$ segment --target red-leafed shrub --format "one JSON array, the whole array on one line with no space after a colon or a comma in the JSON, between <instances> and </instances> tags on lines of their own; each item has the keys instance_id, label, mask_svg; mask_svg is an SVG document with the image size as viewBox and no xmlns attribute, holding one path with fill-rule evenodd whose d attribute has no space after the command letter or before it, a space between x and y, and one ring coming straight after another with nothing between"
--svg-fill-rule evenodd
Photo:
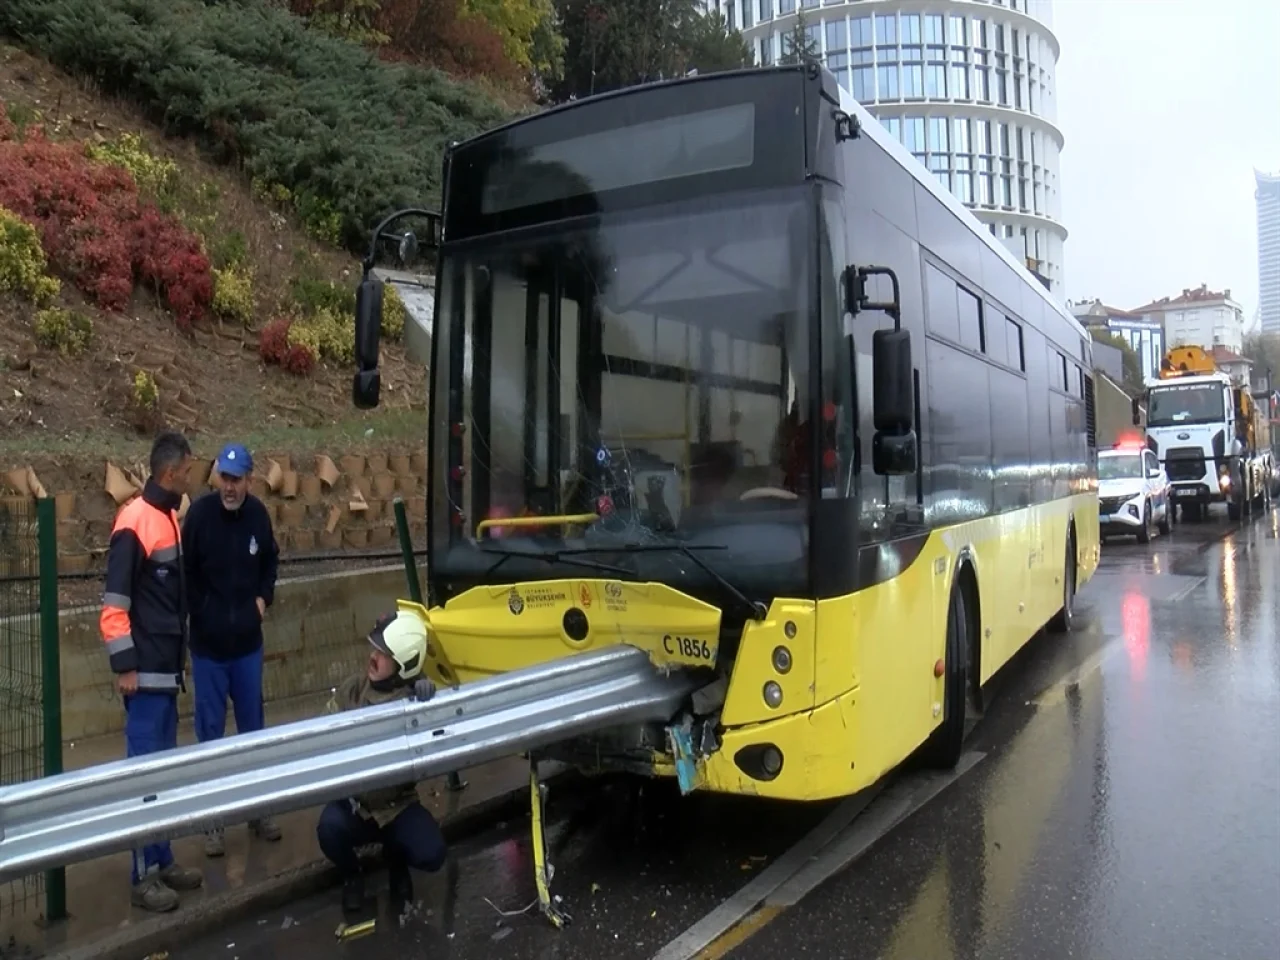
<instances>
[{"instance_id":1,"label":"red-leafed shrub","mask_svg":"<svg viewBox=\"0 0 1280 960\"><path fill-rule=\"evenodd\" d=\"M28 127L21 142L4 133L5 123L0 123L0 204L34 225L40 231L42 244L53 265L69 277L103 309L122 310L128 305L136 282L142 282L161 295L183 329L202 317L213 296L211 267L198 238L173 219L140 200L134 179L123 167L90 161L79 145L49 142L38 126Z\"/></svg>"},{"instance_id":2,"label":"red-leafed shrub","mask_svg":"<svg viewBox=\"0 0 1280 960\"><path fill-rule=\"evenodd\" d=\"M134 226L135 270L142 281L164 294L167 304L182 323L189 324L202 317L213 298L213 280L210 263L198 238L175 220L161 214L153 208L143 209Z\"/></svg>"},{"instance_id":3,"label":"red-leafed shrub","mask_svg":"<svg viewBox=\"0 0 1280 960\"><path fill-rule=\"evenodd\" d=\"M308 375L315 368L316 358L314 351L306 344L290 343L289 336L294 319L286 316L277 318L268 323L260 335L259 352L264 362L280 366L285 371L300 376Z\"/></svg>"}]
</instances>

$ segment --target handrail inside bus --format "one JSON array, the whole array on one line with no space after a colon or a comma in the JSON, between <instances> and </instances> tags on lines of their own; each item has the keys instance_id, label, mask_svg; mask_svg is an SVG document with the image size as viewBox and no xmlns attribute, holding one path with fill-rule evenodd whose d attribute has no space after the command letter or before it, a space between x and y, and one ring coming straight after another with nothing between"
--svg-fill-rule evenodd
<instances>
[{"instance_id":1,"label":"handrail inside bus","mask_svg":"<svg viewBox=\"0 0 1280 960\"><path fill-rule=\"evenodd\" d=\"M480 539L485 530L497 527L540 527L554 524L569 525L593 523L600 519L599 515L594 513L584 514L536 516L501 518L492 518L481 521L477 526L475 538Z\"/></svg>"}]
</instances>

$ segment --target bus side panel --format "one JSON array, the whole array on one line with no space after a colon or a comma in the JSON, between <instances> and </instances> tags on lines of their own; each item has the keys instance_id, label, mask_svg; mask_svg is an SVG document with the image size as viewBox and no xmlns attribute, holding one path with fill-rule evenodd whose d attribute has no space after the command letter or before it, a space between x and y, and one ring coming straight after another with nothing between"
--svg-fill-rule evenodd
<instances>
[{"instance_id":1,"label":"bus side panel","mask_svg":"<svg viewBox=\"0 0 1280 960\"><path fill-rule=\"evenodd\" d=\"M813 711L725 729L721 749L704 760L702 789L801 800L815 800L845 795L871 785L908 758L941 722L945 680L935 677L935 664L945 656L947 601L962 557L973 565L980 597L983 683L1037 635L1060 606L1063 558L1034 584L1023 576L1030 557L1040 555L1042 541L1064 543L1069 523L1076 517L1078 538L1088 541L1090 494L1080 494L932 531L922 544L886 543L875 547L885 564L903 563L897 573L852 595L818 601L816 616ZM732 759L739 750L757 744L774 744L784 753L784 769L773 781L756 781L739 770ZM1026 585L1020 592L1010 586L1020 582Z\"/></svg>"},{"instance_id":2,"label":"bus side panel","mask_svg":"<svg viewBox=\"0 0 1280 960\"><path fill-rule=\"evenodd\" d=\"M886 543L876 548L883 564L904 564L900 572L850 596L821 601L818 606L818 660L816 691L819 704L840 694L839 678L846 675L841 663L849 657L855 665L859 682L854 705L855 723L849 733L850 762L856 762L861 776L877 777L900 762L925 739L935 724L933 705L940 702L942 683L933 676L933 664L944 655L946 603L950 567L946 542L935 533L922 543Z\"/></svg>"}]
</instances>

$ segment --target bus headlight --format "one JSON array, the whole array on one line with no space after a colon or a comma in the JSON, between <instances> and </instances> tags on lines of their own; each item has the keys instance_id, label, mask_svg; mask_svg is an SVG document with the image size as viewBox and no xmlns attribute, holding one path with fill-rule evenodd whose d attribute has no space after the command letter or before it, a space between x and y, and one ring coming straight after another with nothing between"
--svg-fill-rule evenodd
<instances>
[{"instance_id":1,"label":"bus headlight","mask_svg":"<svg viewBox=\"0 0 1280 960\"><path fill-rule=\"evenodd\" d=\"M790 652L787 647L780 645L773 650L772 657L772 663L775 670L780 674L784 674L788 673L792 666L792 657Z\"/></svg>"},{"instance_id":2,"label":"bus headlight","mask_svg":"<svg viewBox=\"0 0 1280 960\"><path fill-rule=\"evenodd\" d=\"M776 777L781 771L783 759L781 753L776 746L770 745L763 752L761 756L761 765L765 773L770 777Z\"/></svg>"},{"instance_id":3,"label":"bus headlight","mask_svg":"<svg viewBox=\"0 0 1280 960\"><path fill-rule=\"evenodd\" d=\"M770 708L775 709L781 705L783 698L783 693L779 684L774 681L769 681L764 685L763 692L763 698L765 702Z\"/></svg>"}]
</instances>

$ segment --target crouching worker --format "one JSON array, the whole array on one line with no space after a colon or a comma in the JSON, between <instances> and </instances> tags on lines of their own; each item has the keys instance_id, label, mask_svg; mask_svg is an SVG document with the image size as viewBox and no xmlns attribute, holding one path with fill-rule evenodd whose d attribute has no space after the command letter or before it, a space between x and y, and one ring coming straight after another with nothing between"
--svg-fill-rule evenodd
<instances>
[{"instance_id":1,"label":"crouching worker","mask_svg":"<svg viewBox=\"0 0 1280 960\"><path fill-rule=\"evenodd\" d=\"M445 862L446 848L441 829L432 814L420 804L415 783L407 783L328 804L322 812L316 830L321 851L344 875L343 910L359 913L365 902L365 888L357 851L360 847L381 844L390 879L390 901L393 913L400 914L413 897L410 867L433 873ZM372 706L411 696L426 700L434 693L434 685L420 674L426 658L427 636L424 624L411 613L381 617L368 637L372 647L366 671L349 678L336 692L336 707L341 710Z\"/></svg>"}]
</instances>

